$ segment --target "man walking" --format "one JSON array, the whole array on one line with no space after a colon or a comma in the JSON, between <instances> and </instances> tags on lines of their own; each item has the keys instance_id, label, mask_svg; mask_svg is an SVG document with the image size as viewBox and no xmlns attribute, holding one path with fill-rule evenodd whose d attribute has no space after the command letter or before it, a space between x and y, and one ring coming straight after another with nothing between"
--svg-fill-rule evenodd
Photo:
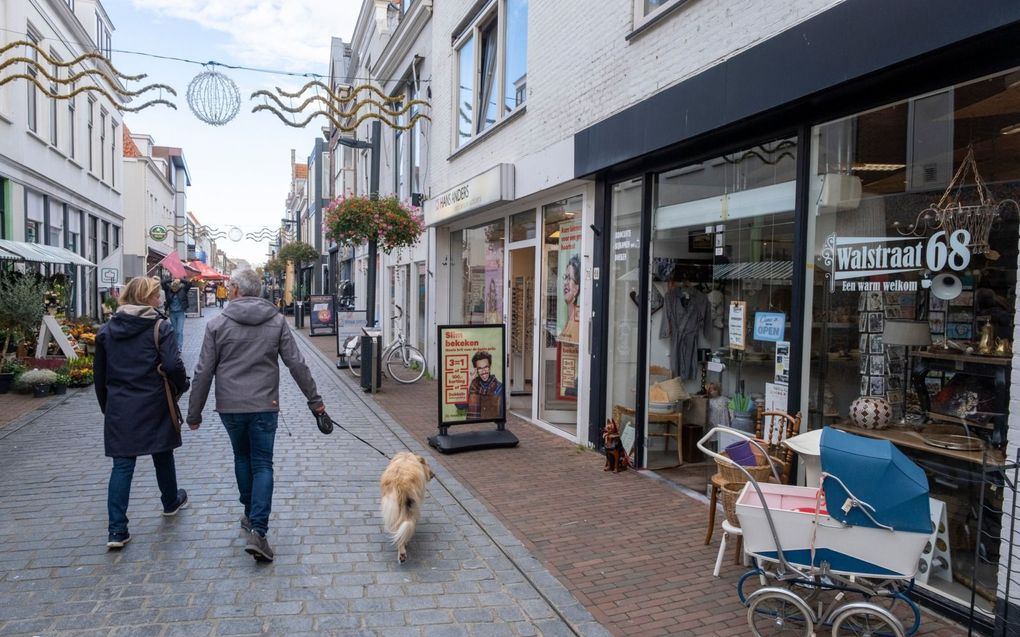
<instances>
[{"instance_id":1,"label":"man walking","mask_svg":"<svg viewBox=\"0 0 1020 637\"><path fill-rule=\"evenodd\" d=\"M218 307L223 308L227 299L227 290L225 284L219 283L216 287L215 292L215 296Z\"/></svg>"},{"instance_id":2,"label":"man walking","mask_svg":"<svg viewBox=\"0 0 1020 637\"><path fill-rule=\"evenodd\" d=\"M325 413L325 407L285 319L270 302L260 298L261 282L253 270L245 269L234 273L228 284L229 304L223 312L208 323L198 363L194 371L187 421L192 431L199 428L212 380L216 378L216 408L231 440L240 502L245 506L240 522L242 533L247 539L245 550L259 561L273 561L273 552L266 537L272 502L273 482L273 450L279 410L279 375L278 358L282 358L306 398L309 408L317 415Z\"/></svg>"},{"instance_id":3,"label":"man walking","mask_svg":"<svg viewBox=\"0 0 1020 637\"><path fill-rule=\"evenodd\" d=\"M192 285L187 279L174 278L173 280L165 279L162 283L165 299L165 308L170 316L179 352L183 350L185 316L188 306L188 294Z\"/></svg>"}]
</instances>

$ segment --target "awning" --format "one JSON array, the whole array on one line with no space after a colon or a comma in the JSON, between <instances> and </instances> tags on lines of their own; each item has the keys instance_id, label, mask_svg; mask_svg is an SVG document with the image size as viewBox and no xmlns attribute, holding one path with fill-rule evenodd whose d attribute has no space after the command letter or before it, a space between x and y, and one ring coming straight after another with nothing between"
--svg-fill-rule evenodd
<instances>
[{"instance_id":1,"label":"awning","mask_svg":"<svg viewBox=\"0 0 1020 637\"><path fill-rule=\"evenodd\" d=\"M225 280L229 278L215 270L203 262L198 260L188 262L187 266L198 271L201 278L212 280Z\"/></svg>"},{"instance_id":2,"label":"awning","mask_svg":"<svg viewBox=\"0 0 1020 637\"><path fill-rule=\"evenodd\" d=\"M95 267L94 263L67 249L54 246L48 246L40 244L7 240L0 240L0 259L38 263L42 263L85 266L90 267Z\"/></svg>"}]
</instances>

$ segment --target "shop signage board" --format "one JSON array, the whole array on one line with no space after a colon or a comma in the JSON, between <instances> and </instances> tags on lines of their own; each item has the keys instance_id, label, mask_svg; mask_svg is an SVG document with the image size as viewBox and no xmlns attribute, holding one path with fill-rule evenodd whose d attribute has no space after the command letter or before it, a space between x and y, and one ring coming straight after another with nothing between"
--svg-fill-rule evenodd
<instances>
[{"instance_id":1,"label":"shop signage board","mask_svg":"<svg viewBox=\"0 0 1020 637\"><path fill-rule=\"evenodd\" d=\"M834 232L826 238L821 254L823 264L830 269L830 290L849 292L916 292L919 286L923 289L931 288L931 278L912 281L893 279L882 281L855 281L858 279L926 270L935 274L948 270L959 272L966 270L971 262L971 235L968 230L958 229L950 233L939 231L926 238L913 235L889 237L840 237Z\"/></svg>"},{"instance_id":2,"label":"shop signage board","mask_svg":"<svg viewBox=\"0 0 1020 637\"><path fill-rule=\"evenodd\" d=\"M431 226L448 222L467 213L473 212L505 202L514 200L514 164L498 164L488 170L425 201L424 212L426 225Z\"/></svg>"},{"instance_id":3,"label":"shop signage board","mask_svg":"<svg viewBox=\"0 0 1020 637\"><path fill-rule=\"evenodd\" d=\"M778 342L783 340L786 320L785 313L763 312L756 312L755 317L753 331L753 339L761 341Z\"/></svg>"},{"instance_id":4,"label":"shop signage board","mask_svg":"<svg viewBox=\"0 0 1020 637\"><path fill-rule=\"evenodd\" d=\"M310 311L309 318L309 336L332 335L336 334L335 315L335 297L331 295L310 295L309 300Z\"/></svg>"},{"instance_id":5,"label":"shop signage board","mask_svg":"<svg viewBox=\"0 0 1020 637\"><path fill-rule=\"evenodd\" d=\"M429 438L429 444L444 453L486 448L516 446L519 440L505 429L506 415L506 330L504 324L484 325L452 325L438 326L438 435ZM453 425L494 422L497 429L450 434L449 427Z\"/></svg>"},{"instance_id":6,"label":"shop signage board","mask_svg":"<svg viewBox=\"0 0 1020 637\"><path fill-rule=\"evenodd\" d=\"M337 356L344 356L343 346L345 341L350 337L357 337L362 335L362 328L366 323L366 311L339 311L335 312L336 318Z\"/></svg>"},{"instance_id":7,"label":"shop signage board","mask_svg":"<svg viewBox=\"0 0 1020 637\"><path fill-rule=\"evenodd\" d=\"M746 315L747 309L746 302L742 301L731 301L729 305L728 322L728 334L729 346L731 349L744 350L746 346Z\"/></svg>"},{"instance_id":8,"label":"shop signage board","mask_svg":"<svg viewBox=\"0 0 1020 637\"><path fill-rule=\"evenodd\" d=\"M789 385L789 378L791 362L790 345L789 341L780 341L776 343L775 364L775 371L774 382Z\"/></svg>"},{"instance_id":9,"label":"shop signage board","mask_svg":"<svg viewBox=\"0 0 1020 637\"><path fill-rule=\"evenodd\" d=\"M149 228L149 237L155 241L160 242L167 238L168 230L165 226L161 225L155 225Z\"/></svg>"},{"instance_id":10,"label":"shop signage board","mask_svg":"<svg viewBox=\"0 0 1020 637\"><path fill-rule=\"evenodd\" d=\"M775 383L765 383L765 400L764 409L767 411L773 411L788 412L788 386L783 384ZM778 443L778 440L773 440L772 443ZM779 435L778 428L775 435Z\"/></svg>"}]
</instances>

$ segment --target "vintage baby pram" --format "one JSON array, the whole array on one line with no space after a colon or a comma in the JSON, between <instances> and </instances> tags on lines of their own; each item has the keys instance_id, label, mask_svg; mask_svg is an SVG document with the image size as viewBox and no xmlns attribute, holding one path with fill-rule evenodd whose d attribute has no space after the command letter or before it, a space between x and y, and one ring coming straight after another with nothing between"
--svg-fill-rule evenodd
<instances>
[{"instance_id":1,"label":"vintage baby pram","mask_svg":"<svg viewBox=\"0 0 1020 637\"><path fill-rule=\"evenodd\" d=\"M816 627L831 626L832 636L857 635L900 637L914 634L920 625L920 610L908 596L919 559L932 530L926 474L889 442L857 436L827 427L821 437L821 485L794 486L757 481L741 467L749 480L738 496L735 509L742 530L744 551L755 560L755 569L745 574L738 583L738 596L748 609L748 623L754 636L789 635L808 637L816 634ZM702 452L724 461L729 459L707 448L704 444L721 433L750 441L764 452L766 448L743 432L716 426L697 443Z\"/></svg>"}]
</instances>

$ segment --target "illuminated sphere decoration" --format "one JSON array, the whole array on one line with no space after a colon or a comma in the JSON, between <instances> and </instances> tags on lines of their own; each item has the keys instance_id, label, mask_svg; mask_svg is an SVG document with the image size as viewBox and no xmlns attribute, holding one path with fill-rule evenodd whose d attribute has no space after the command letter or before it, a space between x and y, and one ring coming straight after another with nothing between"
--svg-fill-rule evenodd
<instances>
[{"instance_id":1,"label":"illuminated sphere decoration","mask_svg":"<svg viewBox=\"0 0 1020 637\"><path fill-rule=\"evenodd\" d=\"M240 95L239 90L235 83L225 75L214 70L206 70L192 79L187 88L187 101L192 111L197 118L210 125L221 126L232 120L239 113L240 103Z\"/></svg>"}]
</instances>

